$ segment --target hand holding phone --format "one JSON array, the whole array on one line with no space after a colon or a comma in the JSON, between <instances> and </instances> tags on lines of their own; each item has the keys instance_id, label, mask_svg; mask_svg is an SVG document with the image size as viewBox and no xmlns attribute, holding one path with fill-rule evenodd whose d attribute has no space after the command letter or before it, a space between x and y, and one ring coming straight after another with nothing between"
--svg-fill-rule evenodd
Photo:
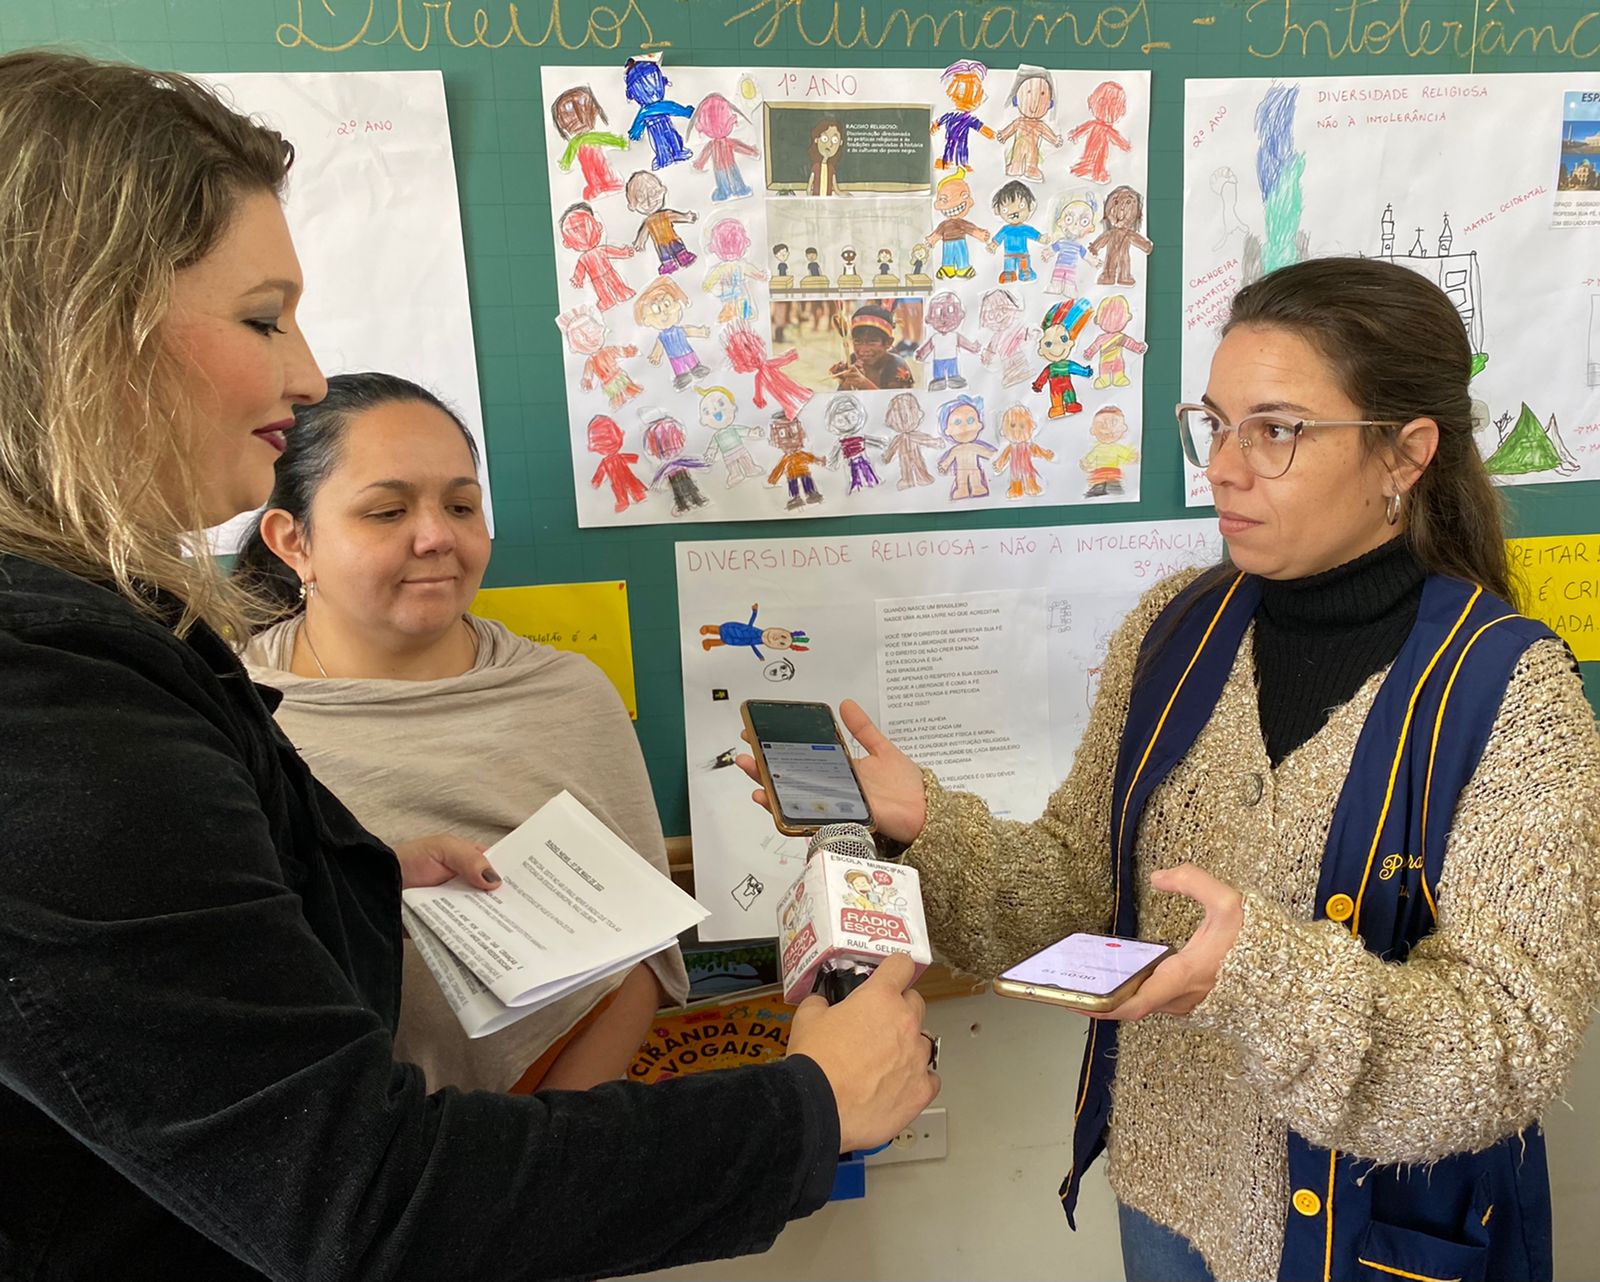
<instances>
[{"instance_id":1,"label":"hand holding phone","mask_svg":"<svg viewBox=\"0 0 1600 1282\"><path fill-rule=\"evenodd\" d=\"M840 719L849 736L867 752L852 763L872 815L874 830L893 840L909 845L920 835L927 818L922 769L878 729L858 702L847 698L839 706ZM763 786L751 795L759 806L770 807L772 799L755 755L740 755L735 762L746 775ZM742 737L754 752L758 742L747 721Z\"/></svg>"},{"instance_id":2,"label":"hand holding phone","mask_svg":"<svg viewBox=\"0 0 1600 1282\"><path fill-rule=\"evenodd\" d=\"M1003 996L1044 1002L1099 1015L1112 1010L1128 999L1173 950L1167 945L1148 941L1079 932L1059 941L1003 973L992 985L995 992Z\"/></svg>"},{"instance_id":3,"label":"hand holding phone","mask_svg":"<svg viewBox=\"0 0 1600 1282\"><path fill-rule=\"evenodd\" d=\"M740 706L760 782L778 830L788 835L805 836L830 823L854 823L874 828L873 814L855 773L854 763L827 703L777 700L745 700Z\"/></svg>"}]
</instances>

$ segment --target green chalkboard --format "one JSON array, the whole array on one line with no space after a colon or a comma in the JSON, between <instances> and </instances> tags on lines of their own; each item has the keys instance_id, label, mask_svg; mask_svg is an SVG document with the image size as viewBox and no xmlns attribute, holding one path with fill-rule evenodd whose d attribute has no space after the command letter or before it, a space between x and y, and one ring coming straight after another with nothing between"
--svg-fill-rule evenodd
<instances>
[{"instance_id":1,"label":"green chalkboard","mask_svg":"<svg viewBox=\"0 0 1600 1282\"><path fill-rule=\"evenodd\" d=\"M1563 0L1480 7L1451 0L1273 0L1148 0L991 3L905 0L492 0L457 3L389 0L8 0L0 9L0 50L49 43L189 71L322 71L441 68L451 115L498 531L487 585L621 578L629 581L639 701L638 727L667 832L688 830L672 544L681 532L668 526L580 531L576 521L556 326L555 257L551 240L539 88L542 65L621 61L632 52L659 49L666 60L734 65L832 67L864 77L877 67L940 65L961 57L1072 68L1153 70L1148 233L1151 237L1144 498L1136 507L994 511L936 518L947 527L1185 517L1178 437L1162 433L1167 407L1178 400L1183 83L1186 77L1588 70L1600 44L1600 12ZM1516 534L1589 534L1600 522L1600 484L1526 486L1509 491ZM807 533L879 533L927 528L926 515L807 523ZM697 525L694 538L794 535L793 525ZM1600 701L1600 663L1585 667L1591 696Z\"/></svg>"}]
</instances>

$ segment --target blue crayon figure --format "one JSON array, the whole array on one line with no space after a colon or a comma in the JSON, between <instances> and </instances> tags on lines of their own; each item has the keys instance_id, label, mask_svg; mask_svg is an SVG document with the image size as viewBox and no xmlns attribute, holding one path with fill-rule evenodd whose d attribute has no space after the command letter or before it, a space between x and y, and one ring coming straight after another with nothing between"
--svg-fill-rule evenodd
<instances>
[{"instance_id":1,"label":"blue crayon figure","mask_svg":"<svg viewBox=\"0 0 1600 1282\"><path fill-rule=\"evenodd\" d=\"M690 106L665 98L669 82L655 58L629 58L625 67L625 95L640 107L627 134L635 142L647 133L654 152L652 168L658 170L674 163L691 159L694 153L685 144L672 121L672 117L690 118L695 113Z\"/></svg>"},{"instance_id":2,"label":"blue crayon figure","mask_svg":"<svg viewBox=\"0 0 1600 1282\"><path fill-rule=\"evenodd\" d=\"M729 621L718 625L703 625L700 630L703 649L707 651L723 646L751 648L758 662L764 659L760 646L765 645L770 649L806 652L809 639L804 631L779 628L761 628L756 625L759 606L753 603L748 622Z\"/></svg>"}]
</instances>

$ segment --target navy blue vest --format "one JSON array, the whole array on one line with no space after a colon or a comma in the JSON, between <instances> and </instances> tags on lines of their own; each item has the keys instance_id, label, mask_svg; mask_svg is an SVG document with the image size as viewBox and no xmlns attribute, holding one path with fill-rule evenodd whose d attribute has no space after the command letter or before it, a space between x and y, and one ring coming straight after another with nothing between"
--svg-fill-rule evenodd
<instances>
[{"instance_id":1,"label":"navy blue vest","mask_svg":"<svg viewBox=\"0 0 1600 1282\"><path fill-rule=\"evenodd\" d=\"M1515 665L1529 644L1555 635L1494 596L1459 580L1432 574L1426 581L1416 623L1382 684L1363 728L1334 813L1316 896L1314 916L1344 922L1371 951L1397 963L1434 927L1434 901L1455 802L1476 768ZM1379 1166L1314 1146L1291 1131L1287 1142L1291 1198L1278 1277L1285 1282L1407 1278L1530 1282L1552 1276L1549 1184L1542 1133L1533 1127L1482 1152L1456 1155L1426 1167ZM1260 598L1260 581L1242 574L1222 579L1206 575L1177 596L1146 636L1119 753L1111 819L1115 933L1137 935L1134 859L1139 821L1148 798L1188 751L1214 710ZM1096 1021L1091 1028L1075 1101L1074 1164L1059 1192L1071 1223L1082 1173L1104 1149L1117 1037L1116 1022Z\"/></svg>"}]
</instances>

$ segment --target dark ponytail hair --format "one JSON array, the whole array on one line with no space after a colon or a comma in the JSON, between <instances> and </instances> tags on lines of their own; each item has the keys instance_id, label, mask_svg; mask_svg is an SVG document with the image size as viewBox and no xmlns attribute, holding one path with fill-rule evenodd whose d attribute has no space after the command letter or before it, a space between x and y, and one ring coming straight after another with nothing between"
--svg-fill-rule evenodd
<instances>
[{"instance_id":1,"label":"dark ponytail hair","mask_svg":"<svg viewBox=\"0 0 1600 1282\"><path fill-rule=\"evenodd\" d=\"M1434 283L1406 267L1376 259L1337 257L1311 260L1279 269L1238 291L1223 333L1243 324L1292 331L1329 359L1345 392L1368 419L1406 422L1418 418L1431 418L1440 428L1437 452L1404 499L1405 536L1425 569L1466 580L1512 601L1502 501L1485 468L1474 438L1470 392L1473 352L1462 320L1450 298ZM1398 449L1393 429L1363 428L1368 450Z\"/></svg>"},{"instance_id":2,"label":"dark ponytail hair","mask_svg":"<svg viewBox=\"0 0 1600 1282\"><path fill-rule=\"evenodd\" d=\"M344 444L350 423L360 414L390 403L418 402L436 408L456 425L467 445L475 470L480 464L478 447L460 416L429 390L404 378L378 371L330 376L326 396L314 405L299 406L294 410L295 427L287 436L287 447L275 465L275 485L265 509L284 509L304 531L311 528L311 510L317 493L342 460ZM262 603L282 617L303 610L298 576L265 544L258 515L234 563L233 576Z\"/></svg>"},{"instance_id":3,"label":"dark ponytail hair","mask_svg":"<svg viewBox=\"0 0 1600 1282\"><path fill-rule=\"evenodd\" d=\"M1469 581L1515 605L1506 550L1502 498L1487 473L1474 438L1469 385L1474 357L1465 327L1450 298L1434 283L1406 267L1376 259L1330 256L1283 267L1242 288L1234 297L1223 334L1242 324L1284 330L1305 340L1332 363L1341 387L1366 418L1403 422L1429 417L1439 426L1436 454L1406 496L1404 535L1425 570ZM1191 587L1189 609L1238 573L1225 555L1224 562L1205 571ZM1139 674L1161 653L1188 610L1159 625L1146 639ZM1363 428L1364 446L1370 451L1392 449L1403 453L1392 428Z\"/></svg>"}]
</instances>

